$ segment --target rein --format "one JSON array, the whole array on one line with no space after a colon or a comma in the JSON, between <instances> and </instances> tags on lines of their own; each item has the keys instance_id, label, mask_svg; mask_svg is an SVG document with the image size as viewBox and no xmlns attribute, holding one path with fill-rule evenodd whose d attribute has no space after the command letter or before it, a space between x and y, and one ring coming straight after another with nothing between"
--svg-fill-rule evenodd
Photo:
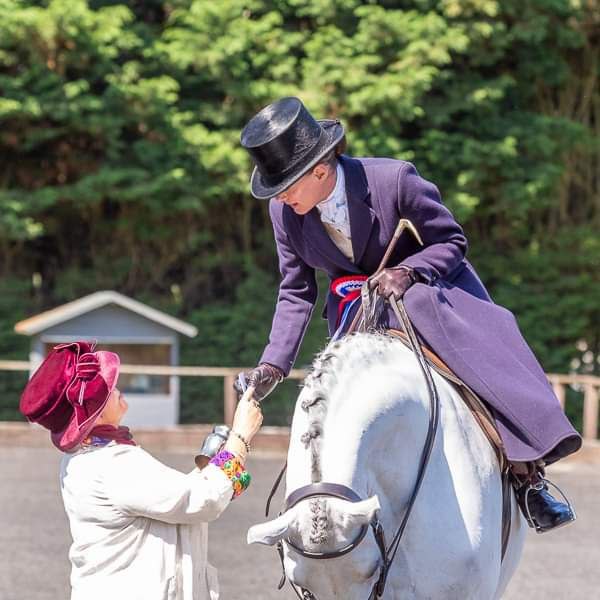
<instances>
[{"instance_id":1,"label":"rein","mask_svg":"<svg viewBox=\"0 0 600 600\"><path fill-rule=\"evenodd\" d=\"M439 423L439 397L430 368L402 300L391 299L390 304L399 322L408 336L410 347L416 357L426 382L430 404L430 409L428 429L420 458L418 474L402 520L395 532L390 543L386 548L384 529L376 515L369 524L364 525L356 538L349 544L340 550L329 552L310 552L293 544L288 538L284 541L296 552L308 558L319 559L332 559L348 553L358 546L365 537L370 526L381 554L381 561L379 577L372 590L368 600L377 600L383 596L388 575L422 484L432 452ZM286 500L282 514L300 502L311 497L323 496L340 498L352 502L358 502L363 499L351 488L339 484L324 482L318 482L304 486L293 491ZM362 290L362 302L348 333L362 325L366 331L376 319L375 304L368 289L368 284L364 284ZM390 243L375 275L383 270L403 230L407 227L422 245L421 239L411 222L401 218ZM318 600L311 592L303 588L298 589L285 575L283 544L280 540L276 546L281 562L283 573L278 589L282 589L287 579L300 600ZM287 463L277 479L268 499L266 512L268 516L270 502L286 469Z\"/></svg>"},{"instance_id":2,"label":"rein","mask_svg":"<svg viewBox=\"0 0 600 600\"><path fill-rule=\"evenodd\" d=\"M361 543L370 527L381 554L381 563L379 577L370 594L369 600L376 600L382 597L389 572L394 560L424 478L431 455L439 422L439 396L428 364L423 354L416 334L405 309L403 301L391 301L393 310L408 335L411 349L414 353L426 381L430 404L429 424L427 434L421 454L417 477L403 517L390 543L386 548L384 528L378 518L374 517L370 523L363 526L357 537L349 544L342 549L331 552L309 552L291 542L289 538L284 541L296 552L307 558L318 559L332 559L349 553ZM319 482L304 486L293 491L286 500L282 514L303 500L313 497L322 496L339 498L352 502L358 502L363 499L352 489L343 485L325 482ZM276 546L281 561L283 573L278 589L282 588L287 579L284 568L283 544L280 540ZM316 600L315 596L303 587L299 593L294 583L289 582L300 600ZM269 497L269 504L285 471L284 466Z\"/></svg>"}]
</instances>

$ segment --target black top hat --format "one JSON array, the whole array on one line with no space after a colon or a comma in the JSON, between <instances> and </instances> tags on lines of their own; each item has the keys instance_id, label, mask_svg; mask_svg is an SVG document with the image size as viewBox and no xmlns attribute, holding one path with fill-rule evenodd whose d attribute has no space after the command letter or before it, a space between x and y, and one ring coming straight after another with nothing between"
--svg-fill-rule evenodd
<instances>
[{"instance_id":1,"label":"black top hat","mask_svg":"<svg viewBox=\"0 0 600 600\"><path fill-rule=\"evenodd\" d=\"M286 97L266 106L249 121L241 133L241 144L250 154L256 166L251 176L251 194L258 199L267 199L275 196L289 187L316 164L342 141L345 135L344 128L338 120L315 120L297 97Z\"/></svg>"}]
</instances>

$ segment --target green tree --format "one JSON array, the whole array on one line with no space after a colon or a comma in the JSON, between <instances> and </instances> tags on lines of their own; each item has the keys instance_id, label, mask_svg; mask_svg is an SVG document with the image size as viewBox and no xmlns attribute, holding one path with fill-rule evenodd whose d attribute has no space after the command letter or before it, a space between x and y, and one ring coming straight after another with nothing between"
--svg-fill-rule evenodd
<instances>
[{"instance_id":1,"label":"green tree","mask_svg":"<svg viewBox=\"0 0 600 600\"><path fill-rule=\"evenodd\" d=\"M414 161L423 175L437 183L445 200L463 224L470 240L470 255L496 300L514 311L525 334L547 370L566 371L580 359L582 343L594 359L584 368L598 371L600 306L599 256L599 49L600 13L597 0L223 0L119 1L50 0L46 1L0 0L0 283L5 300L0 317L7 341L17 314L32 313L98 289L113 288L202 324L203 338L183 349L186 363L252 363L259 355L269 327L277 280L273 239L265 203L252 200L248 193L249 160L239 145L239 130L251 115L276 97L298 94L316 115L340 117L347 127L351 154L387 155ZM304 342L304 361L319 347L323 327L315 320L316 333ZM192 401L185 413L190 420L199 417ZM255 315L250 333L243 315Z\"/></svg>"}]
</instances>

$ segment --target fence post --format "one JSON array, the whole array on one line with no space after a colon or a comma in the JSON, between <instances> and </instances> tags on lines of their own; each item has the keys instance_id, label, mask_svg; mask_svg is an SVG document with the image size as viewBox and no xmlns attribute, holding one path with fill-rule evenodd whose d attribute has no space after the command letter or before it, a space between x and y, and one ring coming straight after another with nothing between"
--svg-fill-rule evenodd
<instances>
[{"instance_id":1,"label":"fence post","mask_svg":"<svg viewBox=\"0 0 600 600\"><path fill-rule=\"evenodd\" d=\"M584 439L591 440L596 440L598 428L598 410L599 406L598 397L598 393L593 383L586 383L584 386L584 398L583 421L583 431Z\"/></svg>"},{"instance_id":2,"label":"fence post","mask_svg":"<svg viewBox=\"0 0 600 600\"><path fill-rule=\"evenodd\" d=\"M551 381L554 392L563 410L565 409L565 386L556 379L552 378Z\"/></svg>"},{"instance_id":3,"label":"fence post","mask_svg":"<svg viewBox=\"0 0 600 600\"><path fill-rule=\"evenodd\" d=\"M237 397L233 386L235 379L235 375L226 375L224 378L224 418L225 424L231 426L233 422L233 419L237 403Z\"/></svg>"}]
</instances>

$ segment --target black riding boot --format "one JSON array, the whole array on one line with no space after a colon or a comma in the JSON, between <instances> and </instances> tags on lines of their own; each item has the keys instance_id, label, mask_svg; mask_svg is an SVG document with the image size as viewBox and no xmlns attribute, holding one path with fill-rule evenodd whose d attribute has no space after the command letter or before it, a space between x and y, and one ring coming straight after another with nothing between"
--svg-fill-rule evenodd
<instances>
[{"instance_id":1,"label":"black riding boot","mask_svg":"<svg viewBox=\"0 0 600 600\"><path fill-rule=\"evenodd\" d=\"M530 527L534 528L537 533L543 533L562 526L574 521L576 517L575 513L570 504L558 500L550 494L547 481L540 473L535 473L533 477L516 488L517 501Z\"/></svg>"}]
</instances>

